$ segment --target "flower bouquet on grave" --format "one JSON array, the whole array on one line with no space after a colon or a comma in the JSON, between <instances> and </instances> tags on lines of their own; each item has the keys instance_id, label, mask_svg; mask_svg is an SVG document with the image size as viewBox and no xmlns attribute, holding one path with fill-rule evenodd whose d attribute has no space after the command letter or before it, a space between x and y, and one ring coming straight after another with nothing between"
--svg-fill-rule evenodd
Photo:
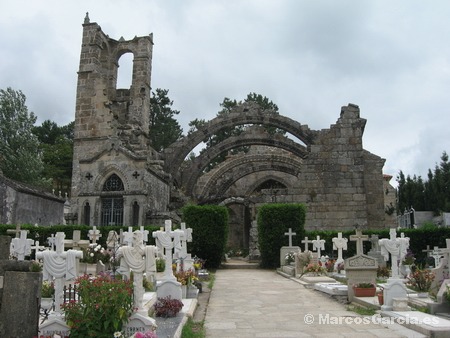
<instances>
[{"instance_id":1,"label":"flower bouquet on grave","mask_svg":"<svg viewBox=\"0 0 450 338\"><path fill-rule=\"evenodd\" d=\"M111 258L111 257L110 253L99 244L93 243L91 243L87 248L83 249L83 257L80 261L85 263L94 264L98 262L98 261L102 261L104 264L108 264L110 262Z\"/></svg>"},{"instance_id":2,"label":"flower bouquet on grave","mask_svg":"<svg viewBox=\"0 0 450 338\"><path fill-rule=\"evenodd\" d=\"M49 281L43 281L41 289L41 298L53 298L54 293L55 291L54 287L54 283Z\"/></svg>"},{"instance_id":3,"label":"flower bouquet on grave","mask_svg":"<svg viewBox=\"0 0 450 338\"><path fill-rule=\"evenodd\" d=\"M295 256L294 252L291 251L286 254L284 258L285 258L285 264L287 265L291 265L289 264L295 261Z\"/></svg>"},{"instance_id":4,"label":"flower bouquet on grave","mask_svg":"<svg viewBox=\"0 0 450 338\"><path fill-rule=\"evenodd\" d=\"M435 278L435 273L430 270L426 269L422 269L416 268L410 275L406 284L408 288L420 293L428 293Z\"/></svg>"},{"instance_id":5,"label":"flower bouquet on grave","mask_svg":"<svg viewBox=\"0 0 450 338\"><path fill-rule=\"evenodd\" d=\"M305 274L308 273L315 275L321 275L326 273L326 269L323 267L318 263L311 263L307 265L304 271Z\"/></svg>"}]
</instances>

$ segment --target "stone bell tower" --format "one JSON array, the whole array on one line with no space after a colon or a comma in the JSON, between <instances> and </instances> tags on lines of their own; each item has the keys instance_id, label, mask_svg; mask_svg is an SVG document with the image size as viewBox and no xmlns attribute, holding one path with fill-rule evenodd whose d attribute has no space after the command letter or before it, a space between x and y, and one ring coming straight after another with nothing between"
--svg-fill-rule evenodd
<instances>
[{"instance_id":1,"label":"stone bell tower","mask_svg":"<svg viewBox=\"0 0 450 338\"><path fill-rule=\"evenodd\" d=\"M83 25L83 34L78 75L75 118L73 170L71 200L71 223L93 225L146 225L146 215L166 210L169 194L167 177L150 168L158 162L159 154L150 147L148 134L149 129L153 38L152 34L127 40L122 37L118 40L114 40L104 33L98 23L91 23L87 13ZM125 53L132 53L133 59L132 82L130 88L122 89L117 88L119 60ZM161 194L157 196L148 196L150 186Z\"/></svg>"}]
</instances>

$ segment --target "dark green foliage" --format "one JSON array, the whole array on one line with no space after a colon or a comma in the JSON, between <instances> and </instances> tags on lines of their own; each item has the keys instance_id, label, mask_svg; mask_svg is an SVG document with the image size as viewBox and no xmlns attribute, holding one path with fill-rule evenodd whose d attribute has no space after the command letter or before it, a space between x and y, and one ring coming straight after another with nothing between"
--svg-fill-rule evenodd
<instances>
[{"instance_id":1,"label":"dark green foliage","mask_svg":"<svg viewBox=\"0 0 450 338\"><path fill-rule=\"evenodd\" d=\"M398 212L402 213L406 209L413 207L416 211L434 211L437 216L441 212L450 212L450 165L449 158L446 152L442 153L440 165L436 165L434 171L429 170L426 181L415 175L411 178L409 175L405 177L401 170L397 177L398 189Z\"/></svg>"},{"instance_id":2,"label":"dark green foliage","mask_svg":"<svg viewBox=\"0 0 450 338\"><path fill-rule=\"evenodd\" d=\"M300 246L301 241L304 237L304 228L306 209L304 205L298 204L267 204L259 208L258 215L258 229L259 243L261 255L261 266L265 268L275 268L279 266L280 258L280 247L289 245L288 238L284 233L290 229L297 234L293 238L292 244L295 246Z\"/></svg>"},{"instance_id":3,"label":"dark green foliage","mask_svg":"<svg viewBox=\"0 0 450 338\"><path fill-rule=\"evenodd\" d=\"M228 237L228 211L226 207L209 205L203 206L188 205L182 209L183 215L183 219L186 223L186 226L193 229L193 239L192 243L188 243L192 255L206 260L205 267L212 269L219 267L225 252L225 248Z\"/></svg>"}]
</instances>

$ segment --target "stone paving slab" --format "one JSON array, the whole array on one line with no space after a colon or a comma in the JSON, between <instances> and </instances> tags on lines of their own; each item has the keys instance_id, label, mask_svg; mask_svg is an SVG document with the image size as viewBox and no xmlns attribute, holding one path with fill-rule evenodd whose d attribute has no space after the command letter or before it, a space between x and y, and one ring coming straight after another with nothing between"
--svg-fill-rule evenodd
<instances>
[{"instance_id":1,"label":"stone paving slab","mask_svg":"<svg viewBox=\"0 0 450 338\"><path fill-rule=\"evenodd\" d=\"M257 269L248 270L242 269L236 270L229 269L216 271L214 286L211 293L205 319L206 337L216 338L237 337L337 337L424 337L426 336L397 324L381 324L371 317L362 317L347 309L347 306L336 301L326 294L307 288L303 285L295 282L291 279L282 277L274 271Z\"/></svg>"}]
</instances>

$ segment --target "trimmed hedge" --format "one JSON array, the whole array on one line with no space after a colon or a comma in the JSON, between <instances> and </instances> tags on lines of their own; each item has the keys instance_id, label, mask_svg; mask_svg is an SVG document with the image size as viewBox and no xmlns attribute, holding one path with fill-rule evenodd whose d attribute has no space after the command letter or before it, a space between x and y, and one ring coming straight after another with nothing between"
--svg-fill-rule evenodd
<instances>
[{"instance_id":1,"label":"trimmed hedge","mask_svg":"<svg viewBox=\"0 0 450 338\"><path fill-rule=\"evenodd\" d=\"M291 228L296 234L292 241L292 245L299 246L304 236L304 227L306 211L306 207L301 204L267 204L260 207L258 211L258 233L259 247L261 255L261 267L266 268L275 268L279 266L280 258L280 247L288 245L288 237L284 234Z\"/></svg>"},{"instance_id":2,"label":"trimmed hedge","mask_svg":"<svg viewBox=\"0 0 450 338\"><path fill-rule=\"evenodd\" d=\"M189 250L193 255L206 260L206 267L212 269L218 268L220 265L225 252L225 248L228 237L228 208L221 206L206 205L204 206L188 205L182 209L183 215L183 220L187 226L193 229L193 241L188 244Z\"/></svg>"}]
</instances>

